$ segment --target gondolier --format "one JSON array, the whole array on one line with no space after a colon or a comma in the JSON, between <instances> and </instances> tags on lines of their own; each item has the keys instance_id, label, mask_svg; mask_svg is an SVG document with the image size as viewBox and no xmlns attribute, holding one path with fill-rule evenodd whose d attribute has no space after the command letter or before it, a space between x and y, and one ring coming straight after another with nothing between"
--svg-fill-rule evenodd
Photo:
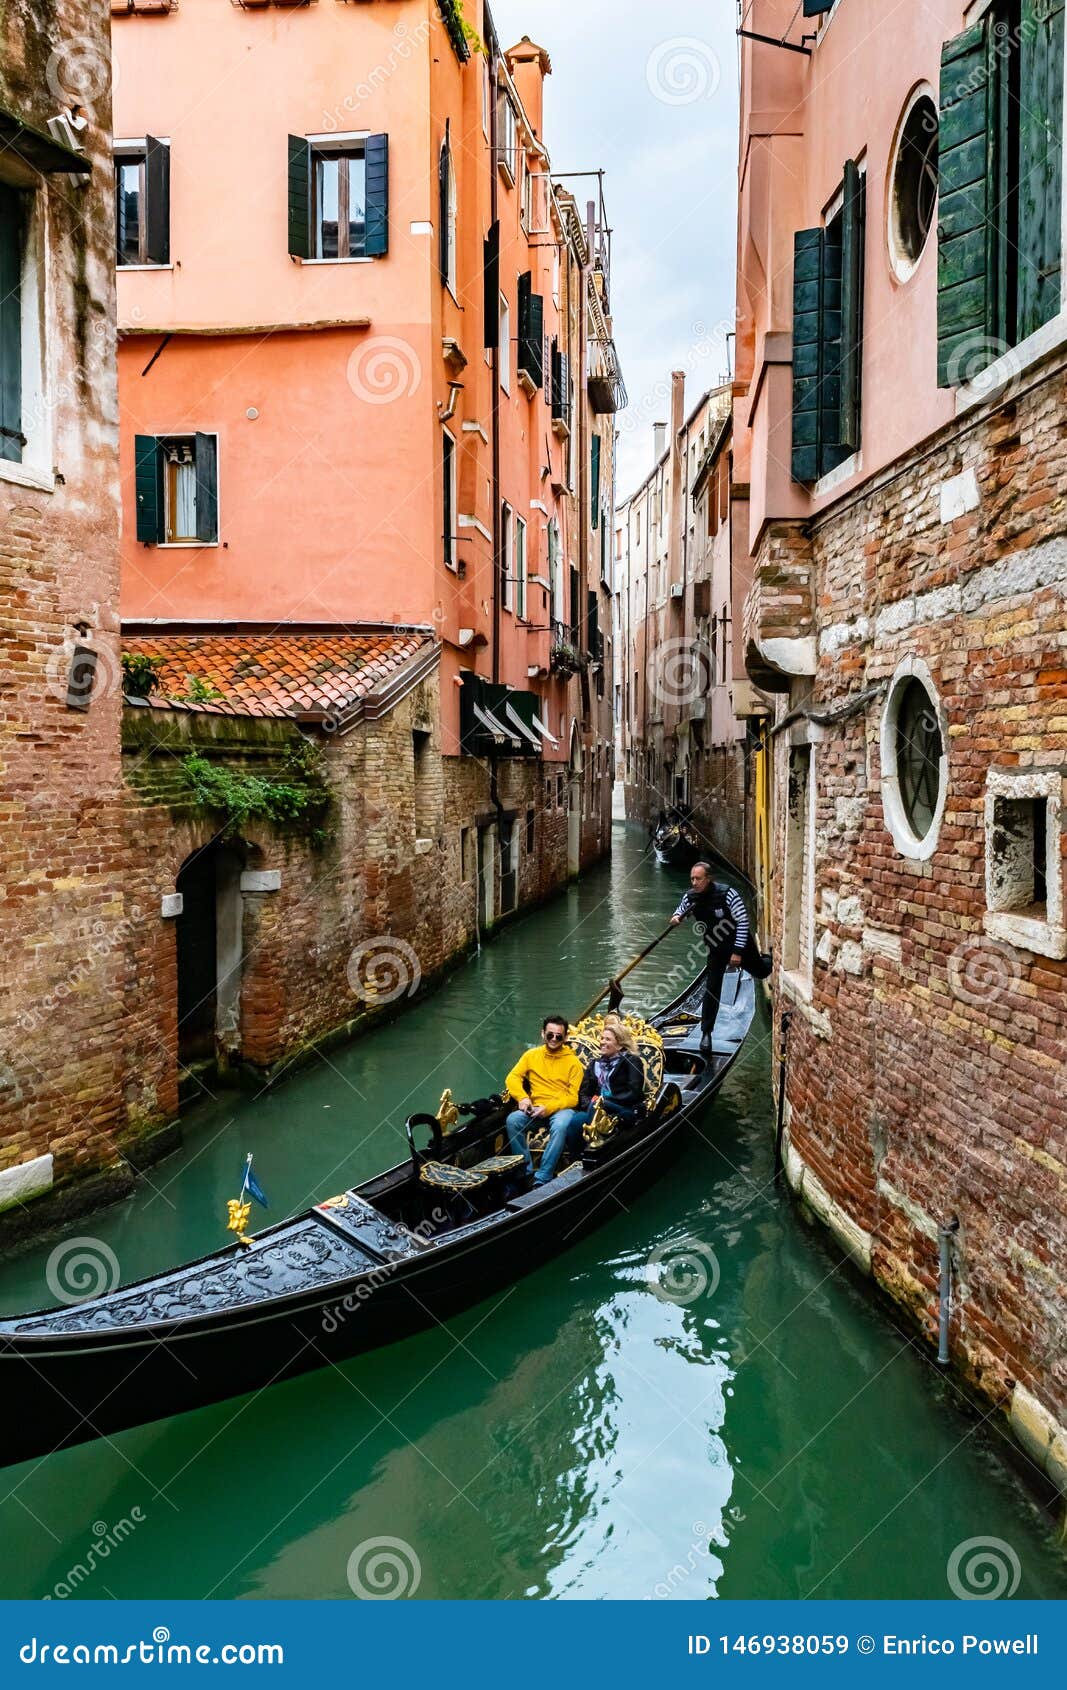
<instances>
[{"instance_id":1,"label":"gondolier","mask_svg":"<svg viewBox=\"0 0 1067 1690\"><path fill-rule=\"evenodd\" d=\"M701 1010L701 1051L708 1052L711 1048L711 1036L719 1009L723 979L728 967L739 967L749 938L749 920L745 904L737 891L714 880L710 863L702 861L695 863L690 874L690 887L670 920L673 927L691 917L699 924L708 953Z\"/></svg>"}]
</instances>

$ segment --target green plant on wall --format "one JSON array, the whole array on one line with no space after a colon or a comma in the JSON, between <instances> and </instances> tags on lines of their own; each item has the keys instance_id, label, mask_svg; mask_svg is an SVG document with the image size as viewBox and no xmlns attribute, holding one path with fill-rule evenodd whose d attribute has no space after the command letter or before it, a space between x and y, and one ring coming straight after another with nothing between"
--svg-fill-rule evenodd
<instances>
[{"instance_id":1,"label":"green plant on wall","mask_svg":"<svg viewBox=\"0 0 1067 1690\"><path fill-rule=\"evenodd\" d=\"M123 653L121 659L124 695L135 698L147 698L160 689L161 682L158 671L162 664L162 659L149 657L139 653Z\"/></svg>"},{"instance_id":2,"label":"green plant on wall","mask_svg":"<svg viewBox=\"0 0 1067 1690\"><path fill-rule=\"evenodd\" d=\"M257 821L305 832L314 846L321 846L328 837L324 824L331 800L331 792L323 774L321 754L304 739L286 755L285 768L295 779L275 779L240 771L195 752L181 759L181 773L198 806L225 817L224 837L242 832L249 824Z\"/></svg>"},{"instance_id":3,"label":"green plant on wall","mask_svg":"<svg viewBox=\"0 0 1067 1690\"><path fill-rule=\"evenodd\" d=\"M212 684L195 675L189 674L186 678L187 685L185 693L173 695L175 702L190 704L196 704L216 702L225 695Z\"/></svg>"}]
</instances>

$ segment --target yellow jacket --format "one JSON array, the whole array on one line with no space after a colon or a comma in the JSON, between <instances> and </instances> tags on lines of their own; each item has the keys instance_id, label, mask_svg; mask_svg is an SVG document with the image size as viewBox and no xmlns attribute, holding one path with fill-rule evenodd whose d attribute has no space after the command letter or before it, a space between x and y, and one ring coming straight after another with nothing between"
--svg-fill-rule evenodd
<instances>
[{"instance_id":1,"label":"yellow jacket","mask_svg":"<svg viewBox=\"0 0 1067 1690\"><path fill-rule=\"evenodd\" d=\"M529 1050L522 1056L506 1078L505 1089L508 1095L517 1102L528 1096L535 1106L542 1107L550 1114L558 1110L577 1107L579 1091L584 1075L583 1065L575 1052L566 1045L557 1052L551 1052L543 1045Z\"/></svg>"}]
</instances>

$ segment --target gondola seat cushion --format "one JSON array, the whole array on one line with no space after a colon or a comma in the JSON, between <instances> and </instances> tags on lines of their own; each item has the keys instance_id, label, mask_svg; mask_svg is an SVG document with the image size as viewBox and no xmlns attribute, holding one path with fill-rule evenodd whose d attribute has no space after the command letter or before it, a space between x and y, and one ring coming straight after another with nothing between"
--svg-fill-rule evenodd
<instances>
[{"instance_id":1,"label":"gondola seat cushion","mask_svg":"<svg viewBox=\"0 0 1067 1690\"><path fill-rule=\"evenodd\" d=\"M525 1157L520 1153L509 1153L491 1156L476 1164L470 1171L488 1176L512 1172L525 1163Z\"/></svg>"},{"instance_id":2,"label":"gondola seat cushion","mask_svg":"<svg viewBox=\"0 0 1067 1690\"><path fill-rule=\"evenodd\" d=\"M485 1184L487 1175L474 1169L463 1169L451 1164L434 1161L429 1161L422 1164L419 1174L420 1180L427 1185L437 1189L462 1193L471 1193Z\"/></svg>"}]
</instances>

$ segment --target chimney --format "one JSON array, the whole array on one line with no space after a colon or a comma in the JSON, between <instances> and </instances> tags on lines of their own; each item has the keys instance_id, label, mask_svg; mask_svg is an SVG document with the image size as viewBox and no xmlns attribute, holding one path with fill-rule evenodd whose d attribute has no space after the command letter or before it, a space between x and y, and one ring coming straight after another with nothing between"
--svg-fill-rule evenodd
<instances>
[{"instance_id":1,"label":"chimney","mask_svg":"<svg viewBox=\"0 0 1067 1690\"><path fill-rule=\"evenodd\" d=\"M654 444L654 464L658 464L665 450L667 424L661 421L653 424Z\"/></svg>"},{"instance_id":2,"label":"chimney","mask_svg":"<svg viewBox=\"0 0 1067 1690\"><path fill-rule=\"evenodd\" d=\"M551 73L551 59L545 50L524 36L520 42L505 53L505 60L534 134L538 140L542 140L543 120L543 90L544 78Z\"/></svg>"}]
</instances>

